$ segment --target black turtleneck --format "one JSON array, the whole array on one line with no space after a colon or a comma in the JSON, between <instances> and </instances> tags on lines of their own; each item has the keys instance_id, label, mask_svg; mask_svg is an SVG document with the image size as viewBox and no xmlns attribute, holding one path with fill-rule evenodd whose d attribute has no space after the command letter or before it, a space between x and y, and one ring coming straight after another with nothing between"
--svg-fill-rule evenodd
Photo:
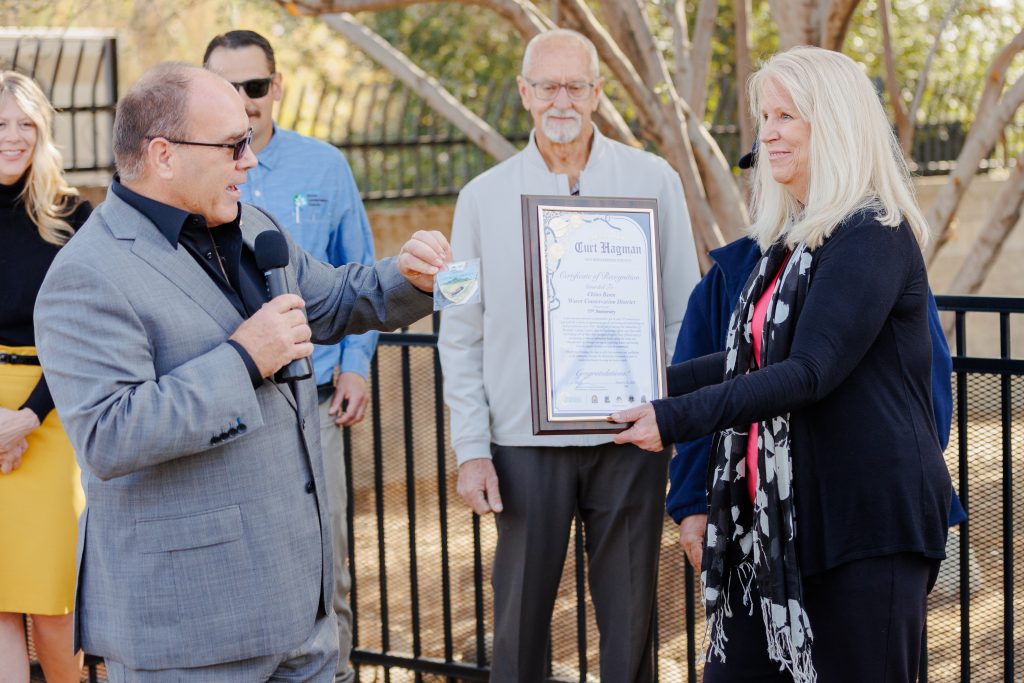
<instances>
[{"instance_id":1,"label":"black turtleneck","mask_svg":"<svg viewBox=\"0 0 1024 683\"><path fill-rule=\"evenodd\" d=\"M20 197L26 181L24 177L12 185L0 185L0 290L2 297L0 308L0 344L11 346L35 346L33 308L44 277L59 248L43 240L36 225L32 222ZM54 406L44 376L39 382L29 397L21 407L27 407L35 412L41 423ZM81 227L93 209L87 201L80 201L76 206L72 214L65 219L75 231Z\"/></svg>"}]
</instances>

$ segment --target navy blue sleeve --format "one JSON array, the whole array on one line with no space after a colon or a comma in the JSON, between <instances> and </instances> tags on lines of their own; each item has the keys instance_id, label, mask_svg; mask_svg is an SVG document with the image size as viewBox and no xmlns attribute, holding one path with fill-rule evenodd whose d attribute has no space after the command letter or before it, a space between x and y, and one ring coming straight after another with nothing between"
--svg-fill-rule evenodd
<instances>
[{"instance_id":1,"label":"navy blue sleeve","mask_svg":"<svg viewBox=\"0 0 1024 683\"><path fill-rule=\"evenodd\" d=\"M654 401L653 405L663 443L691 440L732 425L747 424L801 408L828 395L853 371L877 337L904 286L911 259L921 260L916 243L905 227L895 231L871 220L851 223L839 229L815 255L811 286L796 325L790 354L785 360L717 384L680 396Z\"/></svg>"},{"instance_id":2,"label":"navy blue sleeve","mask_svg":"<svg viewBox=\"0 0 1024 683\"><path fill-rule=\"evenodd\" d=\"M937 433L942 451L948 446L952 415L952 389L951 384L952 364L950 351L945 337L934 297L929 288L928 297L928 323L932 346L932 403Z\"/></svg>"},{"instance_id":3,"label":"navy blue sleeve","mask_svg":"<svg viewBox=\"0 0 1024 683\"><path fill-rule=\"evenodd\" d=\"M928 322L932 345L932 404L938 438L943 451L948 447L953 407L951 379L952 373L952 363L950 351L942 327L934 296L929 288L928 297ZM954 488L950 503L949 526L955 526L967 520L967 514Z\"/></svg>"},{"instance_id":4,"label":"navy blue sleeve","mask_svg":"<svg viewBox=\"0 0 1024 683\"><path fill-rule=\"evenodd\" d=\"M712 436L709 435L692 441L676 444L676 453L669 465L669 488L666 501L666 511L677 524L686 516L705 513L707 509L705 483ZM712 322L712 314L722 303L725 288L721 285L722 275L716 263L691 292L672 359L674 365L718 351L718 341ZM720 360L716 366L721 369L723 365ZM670 395L673 388L670 380Z\"/></svg>"},{"instance_id":5,"label":"navy blue sleeve","mask_svg":"<svg viewBox=\"0 0 1024 683\"><path fill-rule=\"evenodd\" d=\"M226 342L238 352L244 363L249 375L253 387L257 388L263 383L263 379L255 362L247 351L236 341L230 339Z\"/></svg>"}]
</instances>

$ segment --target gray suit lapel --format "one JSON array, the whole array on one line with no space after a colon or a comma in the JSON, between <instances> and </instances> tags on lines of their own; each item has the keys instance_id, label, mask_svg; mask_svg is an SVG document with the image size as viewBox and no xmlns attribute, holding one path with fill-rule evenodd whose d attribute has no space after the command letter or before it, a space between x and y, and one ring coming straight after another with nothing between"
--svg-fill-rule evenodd
<instances>
[{"instance_id":1,"label":"gray suit lapel","mask_svg":"<svg viewBox=\"0 0 1024 683\"><path fill-rule=\"evenodd\" d=\"M162 274L186 295L200 306L230 335L244 321L220 289L186 249L182 247L174 248L154 224L143 215L118 197L109 190L104 205L104 216L111 232L118 239L132 240L132 252ZM251 221L243 221L243 240L252 249L254 236L263 230ZM293 409L297 410L295 398L289 386L273 384Z\"/></svg>"},{"instance_id":2,"label":"gray suit lapel","mask_svg":"<svg viewBox=\"0 0 1024 683\"><path fill-rule=\"evenodd\" d=\"M142 214L126 203L111 191L107 193L105 217L112 234L119 239L133 239L132 252L145 261L205 310L228 334L232 333L243 320L219 288L184 247L173 247L155 225Z\"/></svg>"}]
</instances>

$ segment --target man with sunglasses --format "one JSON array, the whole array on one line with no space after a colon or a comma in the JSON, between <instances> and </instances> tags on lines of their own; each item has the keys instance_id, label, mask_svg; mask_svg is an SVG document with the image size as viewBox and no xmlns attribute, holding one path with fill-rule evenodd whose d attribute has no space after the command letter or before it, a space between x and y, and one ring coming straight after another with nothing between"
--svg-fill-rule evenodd
<instances>
[{"instance_id":1,"label":"man with sunglasses","mask_svg":"<svg viewBox=\"0 0 1024 683\"><path fill-rule=\"evenodd\" d=\"M452 442L459 465L458 492L477 514L495 513L498 536L493 566L494 628L491 683L534 683L546 679L548 633L574 513L582 520L588 557L589 585L601 638L600 679L620 683L653 681L653 612L663 512L659 494L665 490L668 453L658 455L612 444L610 435L535 436L532 432L520 201L521 194L638 197L657 197L665 336L675 340L688 294L700 277L680 178L663 159L605 138L591 122L603 89L596 52L589 40L574 31L554 30L535 37L526 48L518 83L522 104L532 115L534 126L527 148L473 180L461 191L456 207L451 240L455 259L481 258L482 304L448 308L442 317L439 345L444 376L444 396L451 413Z\"/></svg>"},{"instance_id":2,"label":"man with sunglasses","mask_svg":"<svg viewBox=\"0 0 1024 683\"><path fill-rule=\"evenodd\" d=\"M253 148L258 157L258 165L249 172L248 182L241 188L242 200L267 209L286 228L299 245L313 257L336 266L349 262L373 263L374 254L373 240L368 220L350 168L339 150L323 142L276 126L272 109L282 96L282 74L277 71L273 48L263 35L247 30L235 30L214 37L205 50L203 66L230 81L242 97L253 132ZM378 335L374 332L344 338L339 344L316 346L311 360L318 388L321 435L330 496L332 529L334 542L335 610L338 616L340 657L337 681L347 683L355 677L348 661L352 637L352 617L347 598L351 584L347 561L347 499L341 427L354 425L363 419L368 400L367 378Z\"/></svg>"},{"instance_id":3,"label":"man with sunglasses","mask_svg":"<svg viewBox=\"0 0 1024 683\"><path fill-rule=\"evenodd\" d=\"M105 200L52 264L34 308L39 352L58 411L81 464L87 501L80 528L75 647L105 657L110 683L181 681L333 681L338 659L328 495L320 444L315 381L273 379L280 368L313 352L311 341L333 343L347 334L404 326L432 311L433 276L447 257L447 242L440 233L417 232L396 259L332 268L303 252L264 210L240 202L240 189L257 160L249 144L251 130L241 97L226 80L201 68L173 63L151 69L117 102L112 145L118 173ZM292 293L269 298L263 272L281 263ZM260 249L267 234L279 240L279 249Z\"/></svg>"}]
</instances>

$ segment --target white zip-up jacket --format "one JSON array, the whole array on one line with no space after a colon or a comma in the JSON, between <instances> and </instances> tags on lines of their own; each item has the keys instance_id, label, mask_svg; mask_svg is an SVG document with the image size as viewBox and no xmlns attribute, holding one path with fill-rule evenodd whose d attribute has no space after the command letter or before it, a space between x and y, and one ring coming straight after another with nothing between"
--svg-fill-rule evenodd
<instances>
[{"instance_id":1,"label":"white zip-up jacket","mask_svg":"<svg viewBox=\"0 0 1024 683\"><path fill-rule=\"evenodd\" d=\"M534 436L532 428L527 337L521 194L570 195L568 175L551 173L542 157L532 135L525 149L475 178L460 193L455 210L451 242L454 261L481 258L481 303L446 308L442 314L439 349L444 378L444 400L450 411L452 442L459 464L471 459L491 457L490 443L506 446L586 446L611 442L610 435ZM580 196L607 196L657 199L661 268L663 318L667 344L675 342L690 292L700 278L693 237L680 179L670 165L659 157L605 138L595 127L590 156L579 178Z\"/></svg>"}]
</instances>

